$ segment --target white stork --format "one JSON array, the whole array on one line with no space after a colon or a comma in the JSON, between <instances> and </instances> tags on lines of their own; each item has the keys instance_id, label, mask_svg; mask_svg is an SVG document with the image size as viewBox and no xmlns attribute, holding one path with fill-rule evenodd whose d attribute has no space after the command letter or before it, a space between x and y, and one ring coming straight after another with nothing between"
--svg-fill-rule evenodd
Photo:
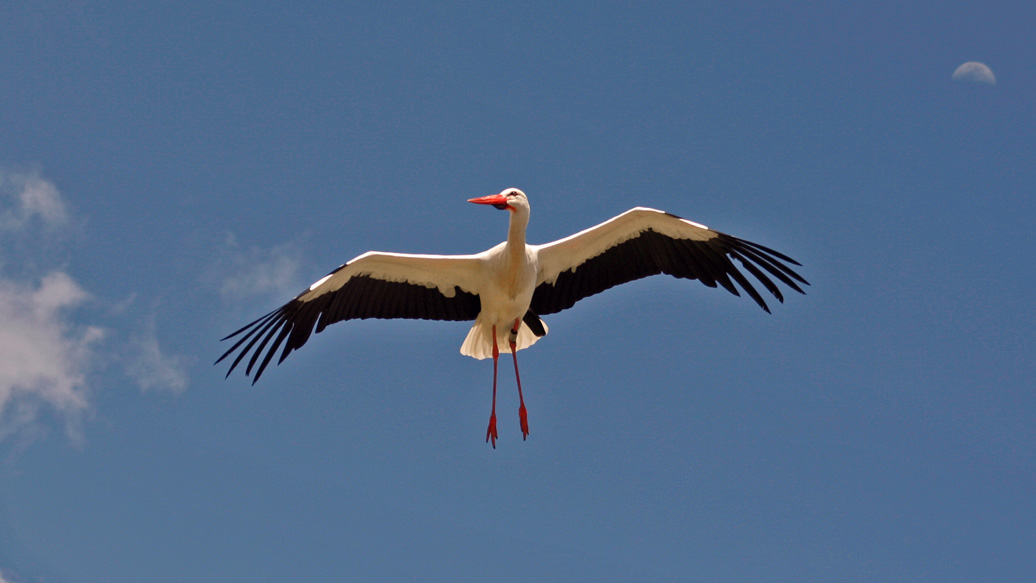
<instances>
[{"instance_id":1,"label":"white stork","mask_svg":"<svg viewBox=\"0 0 1036 583\"><path fill-rule=\"evenodd\" d=\"M515 352L530 346L549 331L539 317L572 307L577 301L623 283L661 273L699 281L713 289L718 285L740 297L735 281L765 312L770 312L763 298L730 259L735 259L781 303L784 297L771 277L804 294L798 283L809 284L786 264L801 265L775 250L707 228L703 225L651 208L637 207L591 228L545 245L526 244L526 230L531 210L526 194L512 187L497 194L468 200L510 212L507 241L479 254L454 256L366 252L334 270L287 303L222 339L241 337L216 362L238 352L226 376L250 353L245 375L255 372L254 385L283 344L278 363L306 343L311 334L342 320L373 318L402 318L459 321L475 320L459 352L477 359L493 358L493 401L486 439L494 445L497 437L495 409L499 347L507 346L513 357L520 402L519 417L524 440L529 430Z\"/></svg>"}]
</instances>

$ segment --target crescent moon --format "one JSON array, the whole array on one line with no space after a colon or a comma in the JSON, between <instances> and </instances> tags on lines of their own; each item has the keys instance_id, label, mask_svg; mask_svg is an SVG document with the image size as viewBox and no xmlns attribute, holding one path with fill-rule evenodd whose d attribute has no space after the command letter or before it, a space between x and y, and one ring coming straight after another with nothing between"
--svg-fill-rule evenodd
<instances>
[{"instance_id":1,"label":"crescent moon","mask_svg":"<svg viewBox=\"0 0 1036 583\"><path fill-rule=\"evenodd\" d=\"M981 62L969 61L957 67L952 76L953 81L961 82L978 83L992 85L996 84L995 76L990 68Z\"/></svg>"}]
</instances>

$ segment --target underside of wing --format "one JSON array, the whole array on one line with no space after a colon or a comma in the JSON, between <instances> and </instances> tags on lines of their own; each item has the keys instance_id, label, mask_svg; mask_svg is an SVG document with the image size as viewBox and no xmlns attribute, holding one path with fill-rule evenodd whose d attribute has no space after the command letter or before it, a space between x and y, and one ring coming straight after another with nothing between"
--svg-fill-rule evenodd
<instances>
[{"instance_id":1,"label":"underside of wing","mask_svg":"<svg viewBox=\"0 0 1036 583\"><path fill-rule=\"evenodd\" d=\"M764 311L770 311L763 298L743 272L733 263L733 259L779 301L783 303L783 295L774 279L800 293L804 293L798 283L809 284L788 265L799 265L796 261L769 248L709 229L705 226L653 209L637 208L585 231L539 248L540 277L530 308L539 315L554 313L571 307L579 300L620 284L653 275L666 274L679 278L696 279L710 287L721 286L733 294L740 296L736 282Z\"/></svg>"},{"instance_id":2,"label":"underside of wing","mask_svg":"<svg viewBox=\"0 0 1036 583\"><path fill-rule=\"evenodd\" d=\"M217 363L237 353L228 370L227 376L250 354L245 372L249 376L255 370L253 382L257 381L278 350L283 346L278 362L282 362L290 353L304 345L312 333L323 331L328 325L345 320L373 318L397 318L462 321L475 319L480 310L477 282L478 258L474 256L440 256L367 253L342 266L315 283L293 300L227 336L224 340L237 338L236 342L220 358Z\"/></svg>"}]
</instances>

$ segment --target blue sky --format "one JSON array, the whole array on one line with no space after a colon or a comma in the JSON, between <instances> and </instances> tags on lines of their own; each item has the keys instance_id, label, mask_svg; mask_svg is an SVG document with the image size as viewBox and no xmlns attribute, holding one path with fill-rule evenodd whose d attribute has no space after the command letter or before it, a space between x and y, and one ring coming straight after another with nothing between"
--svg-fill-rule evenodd
<instances>
[{"instance_id":1,"label":"blue sky","mask_svg":"<svg viewBox=\"0 0 1036 583\"><path fill-rule=\"evenodd\" d=\"M382 581L1031 581L1036 575L1036 418L1035 237L1036 84L1031 3L586 3L554 4L161 2L121 4L51 1L0 5L0 581L7 583L93 581L359 580ZM366 250L465 254L491 247L506 235L503 215L463 201L512 186L524 189L532 203L531 242L553 241L638 205L660 208L798 258L812 286L766 315L750 301L680 280L654 278L614 289L546 319L552 332L520 359L532 434L522 443L508 361L501 376L498 449L484 444L492 367L458 354L466 323L363 321L332 326L255 385L210 363L225 349L218 339L285 301L327 271ZM996 85L953 82L953 70L974 59L993 69Z\"/></svg>"}]
</instances>

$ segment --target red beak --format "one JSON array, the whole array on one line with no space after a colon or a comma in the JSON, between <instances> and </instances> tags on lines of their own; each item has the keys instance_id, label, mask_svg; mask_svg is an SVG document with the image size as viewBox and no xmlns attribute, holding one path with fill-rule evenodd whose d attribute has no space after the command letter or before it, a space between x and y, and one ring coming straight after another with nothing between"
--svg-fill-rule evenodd
<instances>
[{"instance_id":1,"label":"red beak","mask_svg":"<svg viewBox=\"0 0 1036 583\"><path fill-rule=\"evenodd\" d=\"M501 194L492 195L469 199L468 202L487 205L507 205L507 200L505 196Z\"/></svg>"}]
</instances>

